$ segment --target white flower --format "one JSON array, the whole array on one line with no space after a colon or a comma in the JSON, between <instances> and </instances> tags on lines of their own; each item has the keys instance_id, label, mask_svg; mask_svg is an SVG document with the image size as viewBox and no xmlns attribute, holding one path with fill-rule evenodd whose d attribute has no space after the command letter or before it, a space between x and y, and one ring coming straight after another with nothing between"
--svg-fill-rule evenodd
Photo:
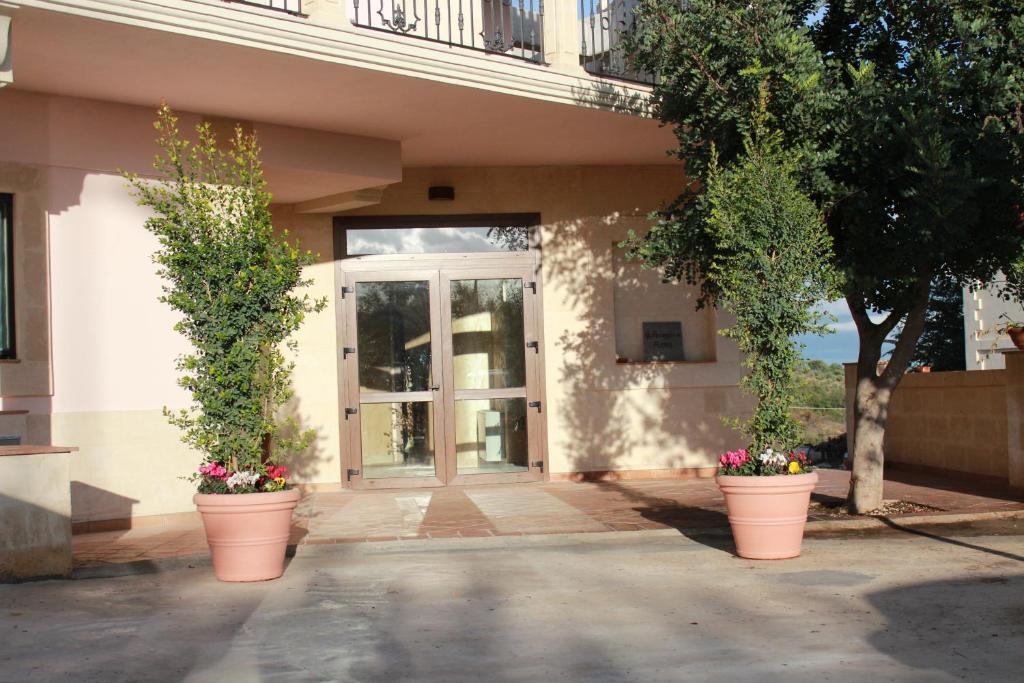
<instances>
[{"instance_id":1,"label":"white flower","mask_svg":"<svg viewBox=\"0 0 1024 683\"><path fill-rule=\"evenodd\" d=\"M235 471L226 481L227 486L231 489L233 489L239 486L253 486L259 478L258 474L254 472L242 471Z\"/></svg>"},{"instance_id":2,"label":"white flower","mask_svg":"<svg viewBox=\"0 0 1024 683\"><path fill-rule=\"evenodd\" d=\"M758 456L759 459L762 464L768 467L786 467L787 459L784 453L772 451L774 450L769 447L766 451Z\"/></svg>"}]
</instances>

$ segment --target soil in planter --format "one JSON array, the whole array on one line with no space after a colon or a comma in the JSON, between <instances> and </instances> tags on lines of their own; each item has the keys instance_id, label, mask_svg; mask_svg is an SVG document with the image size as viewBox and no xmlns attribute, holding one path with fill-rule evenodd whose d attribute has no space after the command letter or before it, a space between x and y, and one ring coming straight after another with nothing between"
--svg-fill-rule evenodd
<instances>
[{"instance_id":1,"label":"soil in planter","mask_svg":"<svg viewBox=\"0 0 1024 683\"><path fill-rule=\"evenodd\" d=\"M932 512L944 512L942 508L901 500L884 500L882 506L864 515L852 515L847 511L845 501L828 501L824 502L811 500L809 514L821 517L838 518L850 518L860 516L884 517L898 515Z\"/></svg>"}]
</instances>

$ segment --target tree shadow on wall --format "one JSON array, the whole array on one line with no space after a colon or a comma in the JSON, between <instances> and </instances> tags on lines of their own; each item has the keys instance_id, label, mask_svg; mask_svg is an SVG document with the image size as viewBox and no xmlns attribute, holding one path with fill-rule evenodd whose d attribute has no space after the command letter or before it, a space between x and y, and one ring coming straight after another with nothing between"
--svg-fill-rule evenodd
<instances>
[{"instance_id":1,"label":"tree shadow on wall","mask_svg":"<svg viewBox=\"0 0 1024 683\"><path fill-rule=\"evenodd\" d=\"M548 371L558 378L554 387L563 410L548 416L551 447L566 454L576 481L600 481L596 486L615 491L637 505L634 509L646 518L689 534L690 529L728 526L726 517L718 510L688 506L676 500L643 493L643 486L613 481L616 471L626 469L655 469L711 466L718 452L737 438L720 420L729 403L725 388L709 386L693 389L699 373L695 366L616 362L615 286L639 297L665 295L634 276L618 283L612 246L624 238L628 228L643 230L648 224L644 218L614 215L608 217L562 221L547 229L541 249L545 284L546 319L565 322L556 330L558 355L548 361ZM677 287L680 307L693 304L684 287ZM551 315L551 311L567 311L569 315ZM694 458L693 453L704 453L704 458Z\"/></svg>"},{"instance_id":2,"label":"tree shadow on wall","mask_svg":"<svg viewBox=\"0 0 1024 683\"><path fill-rule=\"evenodd\" d=\"M330 459L324 450L325 435L322 429L316 429L316 433L308 446L303 450L287 454L285 461L289 469L291 481L298 484L313 483L323 479L324 474L321 470L322 464ZM291 420L291 429L285 431L285 436L290 437L315 428L303 414L301 410L301 399L293 395L279 411L279 416L284 419ZM308 522L313 513L311 496L307 493L300 502L293 517L289 541L289 546L296 546L308 533ZM289 557L293 554L290 550Z\"/></svg>"}]
</instances>

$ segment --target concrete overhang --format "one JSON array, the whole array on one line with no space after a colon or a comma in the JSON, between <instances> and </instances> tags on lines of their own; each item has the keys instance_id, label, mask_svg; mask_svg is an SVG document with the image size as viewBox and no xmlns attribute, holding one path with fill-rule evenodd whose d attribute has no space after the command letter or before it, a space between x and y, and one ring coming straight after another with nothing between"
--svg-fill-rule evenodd
<instances>
[{"instance_id":1,"label":"concrete overhang","mask_svg":"<svg viewBox=\"0 0 1024 683\"><path fill-rule=\"evenodd\" d=\"M109 102L26 93L14 88L4 88L0 93L0 128L6 132L0 139L0 160L113 173L124 171L151 176L153 159L158 150L154 140L153 122L156 115L155 108L123 105ZM302 129L241 119L237 123L257 134L269 190L277 203L299 203L326 198L327 204L339 204L338 195L348 194L365 201L379 190L362 195L358 192L400 182L402 177L401 145L396 141ZM186 112L176 112L179 117L179 127L187 137L194 137L193 128L205 118ZM219 140L227 138L236 121L221 119L213 124Z\"/></svg>"},{"instance_id":2,"label":"concrete overhang","mask_svg":"<svg viewBox=\"0 0 1024 683\"><path fill-rule=\"evenodd\" d=\"M543 65L372 31L320 27L302 23L301 19L249 12L237 4L172 1L164 3L121 0L26 0L13 11L12 52L16 74L15 89L154 107L163 99L179 111L400 142L403 166L649 165L678 163L665 153L675 142L670 131L649 118L634 114L646 91L643 87L554 72Z\"/></svg>"}]
</instances>

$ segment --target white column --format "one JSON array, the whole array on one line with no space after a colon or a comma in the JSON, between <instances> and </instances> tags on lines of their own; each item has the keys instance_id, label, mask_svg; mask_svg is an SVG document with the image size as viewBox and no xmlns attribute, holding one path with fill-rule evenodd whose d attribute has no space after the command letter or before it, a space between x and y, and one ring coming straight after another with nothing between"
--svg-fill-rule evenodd
<instances>
[{"instance_id":1,"label":"white column","mask_svg":"<svg viewBox=\"0 0 1024 683\"><path fill-rule=\"evenodd\" d=\"M560 72L582 75L582 68L579 64L580 42L580 25L578 19L579 0L544 0L544 38L545 60L552 69Z\"/></svg>"}]
</instances>

